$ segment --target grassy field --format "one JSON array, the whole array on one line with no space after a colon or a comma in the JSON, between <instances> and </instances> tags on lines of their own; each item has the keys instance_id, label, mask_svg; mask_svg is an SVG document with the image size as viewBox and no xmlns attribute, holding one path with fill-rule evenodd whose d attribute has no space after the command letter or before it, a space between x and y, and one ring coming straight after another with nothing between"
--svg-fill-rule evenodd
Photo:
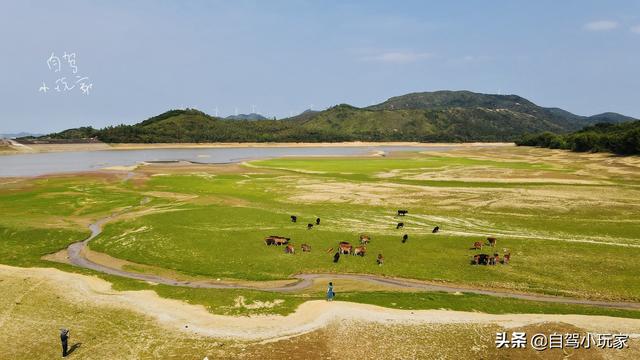
<instances>
[{"instance_id":1,"label":"grassy field","mask_svg":"<svg viewBox=\"0 0 640 360\"><path fill-rule=\"evenodd\" d=\"M143 265L153 266L189 276L238 280L279 280L298 273L364 273L404 277L466 286L601 299L640 300L640 284L636 279L640 265L640 159L523 148L491 148L439 152L395 154L385 157L338 158L289 158L254 161L244 165L144 167L131 178L116 174L72 175L36 179L0 180L0 235L0 262L11 265L71 267L40 259L88 235L87 224L117 211L124 214L90 244L92 250ZM152 288L162 296L203 304L213 312L232 314L255 313L290 313L300 302L322 297L322 288L294 294L274 294L255 291L186 289L150 285L129 280L104 276L121 289ZM339 295L347 300L405 308L445 308L491 312L593 313L594 308L553 305L469 295L390 293L380 290L358 291L357 286L342 292L337 283ZM510 265L470 266L471 245L489 236L498 236L497 252L509 249L513 257ZM336 265L329 250L340 241L356 242L362 232L373 237L365 257L343 256ZM270 234L290 237L298 250L303 242L312 246L312 253L285 254L282 248L264 246L263 238ZM281 305L263 310L231 306L241 294L250 302L284 300ZM635 312L595 309L596 313L618 316L638 317ZM321 225L307 231L306 224L318 217L322 218ZM401 219L394 217L396 209L407 208L410 214ZM379 252L385 256L385 266L377 266L374 259ZM438 235L430 232L437 224L443 230ZM299 223L290 223L289 215L298 215ZM403 230L394 229L399 220L406 224ZM403 234L410 235L406 244L400 241Z\"/></svg>"},{"instance_id":2,"label":"grassy field","mask_svg":"<svg viewBox=\"0 0 640 360\"><path fill-rule=\"evenodd\" d=\"M56 337L59 327L71 327L70 345L75 349L69 358L90 359L201 359L207 356L211 359L240 359L271 358L304 359L366 359L375 357L392 358L452 358L456 357L483 358L554 359L569 355L582 359L612 358L623 355L630 359L639 356L638 340L631 339L629 348L623 351L594 349L573 351L569 349L564 354L557 350L540 353L531 349L515 350L497 350L494 345L496 331L515 331L492 324L436 324L410 325L340 322L304 335L266 343L246 342L212 338L161 327L152 319L125 309L102 306L68 296L69 292L63 287L58 287L26 274L9 276L0 270L0 291L9 295L0 297L0 307L3 311L0 321L0 336L11 341L0 342L0 351L6 359L51 359L60 356L59 341ZM547 323L522 327L517 330L529 333L585 333L582 329L566 324ZM391 294L382 294L374 300L385 306L389 300L407 306L402 299L392 298ZM352 346L355 341L375 346Z\"/></svg>"}]
</instances>

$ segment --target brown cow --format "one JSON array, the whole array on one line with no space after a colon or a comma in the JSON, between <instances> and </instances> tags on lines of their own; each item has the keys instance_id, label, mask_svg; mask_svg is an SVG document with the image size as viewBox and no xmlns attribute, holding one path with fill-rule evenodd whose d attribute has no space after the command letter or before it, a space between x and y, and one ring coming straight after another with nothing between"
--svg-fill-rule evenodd
<instances>
[{"instance_id":1,"label":"brown cow","mask_svg":"<svg viewBox=\"0 0 640 360\"><path fill-rule=\"evenodd\" d=\"M370 236L365 234L361 234L360 237L360 244L365 245L369 243L370 241Z\"/></svg>"},{"instance_id":2,"label":"brown cow","mask_svg":"<svg viewBox=\"0 0 640 360\"><path fill-rule=\"evenodd\" d=\"M502 263L505 264L509 264L510 260L510 253L505 253L503 257L503 259Z\"/></svg>"},{"instance_id":3,"label":"brown cow","mask_svg":"<svg viewBox=\"0 0 640 360\"><path fill-rule=\"evenodd\" d=\"M289 243L290 238L286 238L281 236L276 236L272 235L265 238L265 244L269 246L270 245L275 245L279 246L281 245L285 245Z\"/></svg>"},{"instance_id":4,"label":"brown cow","mask_svg":"<svg viewBox=\"0 0 640 360\"><path fill-rule=\"evenodd\" d=\"M495 247L497 240L495 237L487 237L487 241L488 243L491 247Z\"/></svg>"},{"instance_id":5,"label":"brown cow","mask_svg":"<svg viewBox=\"0 0 640 360\"><path fill-rule=\"evenodd\" d=\"M339 245L339 252L343 254L351 254L353 247L349 242L340 242Z\"/></svg>"},{"instance_id":6,"label":"brown cow","mask_svg":"<svg viewBox=\"0 0 640 360\"><path fill-rule=\"evenodd\" d=\"M481 250L483 246L483 243L479 241L475 241L477 242L474 242L473 249L477 250Z\"/></svg>"},{"instance_id":7,"label":"brown cow","mask_svg":"<svg viewBox=\"0 0 640 360\"><path fill-rule=\"evenodd\" d=\"M365 255L366 251L366 247L364 246L357 246L359 247L355 247L353 251L353 255L362 256L362 257Z\"/></svg>"},{"instance_id":8,"label":"brown cow","mask_svg":"<svg viewBox=\"0 0 640 360\"><path fill-rule=\"evenodd\" d=\"M383 265L384 259L383 255L382 254L378 254L377 259L376 261L379 266Z\"/></svg>"},{"instance_id":9,"label":"brown cow","mask_svg":"<svg viewBox=\"0 0 640 360\"><path fill-rule=\"evenodd\" d=\"M302 251L305 252L311 252L311 246L307 244L302 244L301 247Z\"/></svg>"},{"instance_id":10,"label":"brown cow","mask_svg":"<svg viewBox=\"0 0 640 360\"><path fill-rule=\"evenodd\" d=\"M287 245L285 248L285 253L289 254L293 254L295 253L295 249L293 245Z\"/></svg>"}]
</instances>

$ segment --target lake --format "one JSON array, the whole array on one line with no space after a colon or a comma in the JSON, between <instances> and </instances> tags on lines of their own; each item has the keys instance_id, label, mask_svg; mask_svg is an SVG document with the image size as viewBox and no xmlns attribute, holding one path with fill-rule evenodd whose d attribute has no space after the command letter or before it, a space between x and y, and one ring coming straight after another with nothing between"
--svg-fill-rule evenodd
<instances>
[{"instance_id":1,"label":"lake","mask_svg":"<svg viewBox=\"0 0 640 360\"><path fill-rule=\"evenodd\" d=\"M99 170L107 167L135 165L144 162L158 162L185 161L201 163L232 163L255 159L289 156L314 156L363 155L378 151L388 152L395 151L445 151L457 147L454 145L448 146L387 146L303 147L254 147L167 149L115 150L36 153L8 155L0 155L0 177L35 176L50 174Z\"/></svg>"}]
</instances>

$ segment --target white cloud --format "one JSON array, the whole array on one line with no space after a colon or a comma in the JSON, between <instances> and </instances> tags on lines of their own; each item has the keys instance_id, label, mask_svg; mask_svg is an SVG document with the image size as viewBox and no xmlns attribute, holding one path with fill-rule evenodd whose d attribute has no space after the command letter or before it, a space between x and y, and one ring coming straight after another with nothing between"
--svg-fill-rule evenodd
<instances>
[{"instance_id":1,"label":"white cloud","mask_svg":"<svg viewBox=\"0 0 640 360\"><path fill-rule=\"evenodd\" d=\"M618 27L619 26L618 22L610 20L597 20L599 21L594 21L587 23L584 25L584 29L591 31L607 31L612 30Z\"/></svg>"},{"instance_id":2,"label":"white cloud","mask_svg":"<svg viewBox=\"0 0 640 360\"><path fill-rule=\"evenodd\" d=\"M630 31L637 34L640 34L640 25L637 25L630 27Z\"/></svg>"},{"instance_id":3,"label":"white cloud","mask_svg":"<svg viewBox=\"0 0 640 360\"><path fill-rule=\"evenodd\" d=\"M362 60L369 61L373 61L377 62L388 63L403 64L415 62L428 59L433 57L433 55L429 53L424 52L402 51L390 51L384 52L378 54L370 55L362 57Z\"/></svg>"}]
</instances>

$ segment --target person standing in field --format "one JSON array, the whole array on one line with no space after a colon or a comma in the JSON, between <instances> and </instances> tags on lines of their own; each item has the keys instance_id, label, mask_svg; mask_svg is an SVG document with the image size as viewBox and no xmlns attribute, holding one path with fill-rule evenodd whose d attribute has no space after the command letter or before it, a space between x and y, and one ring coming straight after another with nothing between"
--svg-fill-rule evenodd
<instances>
[{"instance_id":1,"label":"person standing in field","mask_svg":"<svg viewBox=\"0 0 640 360\"><path fill-rule=\"evenodd\" d=\"M329 282L329 285L327 291L327 301L332 301L335 295L334 291L333 290L333 283L331 282Z\"/></svg>"},{"instance_id":2,"label":"person standing in field","mask_svg":"<svg viewBox=\"0 0 640 360\"><path fill-rule=\"evenodd\" d=\"M60 330L60 336L62 348L62 357L66 357L68 354L68 340L70 335L70 331L68 329L62 328Z\"/></svg>"}]
</instances>

